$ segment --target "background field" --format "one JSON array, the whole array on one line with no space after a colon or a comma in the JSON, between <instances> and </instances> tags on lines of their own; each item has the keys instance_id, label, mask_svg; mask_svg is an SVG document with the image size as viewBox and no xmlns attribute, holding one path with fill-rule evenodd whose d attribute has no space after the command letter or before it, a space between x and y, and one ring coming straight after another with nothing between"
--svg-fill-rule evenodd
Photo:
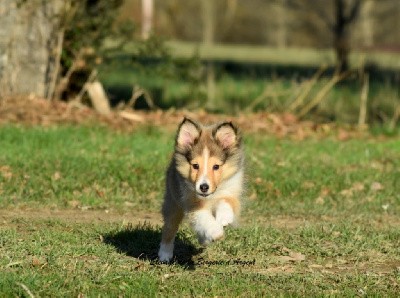
<instances>
[{"instance_id":1,"label":"background field","mask_svg":"<svg viewBox=\"0 0 400 298\"><path fill-rule=\"evenodd\" d=\"M372 138L338 141L335 137L311 138L301 141L293 141L259 133L244 133L248 165L248 192L241 225L234 229L228 229L225 239L205 249L198 245L194 235L185 224L179 233L175 261L172 265L158 264L155 258L160 237L161 219L159 215L164 181L163 173L169 159L173 143L173 131L146 125L132 133L120 133L96 126L22 127L9 125L0 127L0 257L0 292L4 295L33 296L122 295L196 295L205 296L228 295L281 295L396 296L400 289L400 262L399 182L400 143L398 139Z\"/></svg>"},{"instance_id":2,"label":"background field","mask_svg":"<svg viewBox=\"0 0 400 298\"><path fill-rule=\"evenodd\" d=\"M381 124L393 127L397 125L400 116L398 82L399 54L386 52L355 52L350 56L351 72L346 76L328 88L315 105L303 114L302 109L319 96L320 92L330 84L335 76L335 66L334 51L326 49L294 48L274 48L265 46L235 45L216 44L212 45L175 41L170 41L159 44L149 40L146 48L135 43L127 43L125 47L108 53L103 63L99 68L99 79L103 83L113 106L130 100L136 88L144 88L159 108L166 109L172 108L203 109L237 115L244 112L266 111L273 112L290 112L305 118L320 122L357 123L359 119L362 93L366 91L366 124ZM213 63L213 92L215 99L211 101L207 75L207 63ZM152 49L160 47L167 58L155 55L142 57L147 48ZM137 109L149 108L143 97L139 97L135 105ZM114 41L108 39L106 48L111 47ZM368 75L368 85L364 91L365 83L365 75Z\"/></svg>"}]
</instances>

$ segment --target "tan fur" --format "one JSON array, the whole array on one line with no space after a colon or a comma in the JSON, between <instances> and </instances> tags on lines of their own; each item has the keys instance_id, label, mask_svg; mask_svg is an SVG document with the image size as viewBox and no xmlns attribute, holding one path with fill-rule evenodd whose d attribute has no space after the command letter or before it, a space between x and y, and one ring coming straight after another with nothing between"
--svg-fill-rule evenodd
<instances>
[{"instance_id":1,"label":"tan fur","mask_svg":"<svg viewBox=\"0 0 400 298\"><path fill-rule=\"evenodd\" d=\"M220 223L216 222L216 214L219 203L224 202L228 203L236 218L240 212L240 202L243 185L243 154L240 134L235 126L229 122L208 126L204 126L192 120L185 118L179 127L176 138L174 156L167 171L166 182L166 188L162 212L164 219L164 224L159 255L160 259L169 261L170 252L166 253L163 248L173 246L173 242L180 223L186 214L199 236L199 240L203 240L206 243L221 238ZM230 220L230 212L225 203L223 210L226 214L221 214ZM206 192L200 185L208 185Z\"/></svg>"},{"instance_id":2,"label":"tan fur","mask_svg":"<svg viewBox=\"0 0 400 298\"><path fill-rule=\"evenodd\" d=\"M239 199L234 197L228 197L223 199L221 199L227 202L232 208L234 213L238 216L240 214L241 208L241 203Z\"/></svg>"},{"instance_id":3,"label":"tan fur","mask_svg":"<svg viewBox=\"0 0 400 298\"><path fill-rule=\"evenodd\" d=\"M171 243L169 242L173 241L179 226L184 216L184 214L181 209L177 209L176 211L166 213L167 215L164 219L165 222L162 233L162 242L167 243Z\"/></svg>"}]
</instances>

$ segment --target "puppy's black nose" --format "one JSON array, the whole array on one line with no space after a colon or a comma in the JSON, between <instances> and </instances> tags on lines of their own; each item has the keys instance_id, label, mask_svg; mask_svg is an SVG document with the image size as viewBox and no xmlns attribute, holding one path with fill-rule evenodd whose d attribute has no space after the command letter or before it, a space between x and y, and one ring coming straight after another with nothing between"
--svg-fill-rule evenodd
<instances>
[{"instance_id":1,"label":"puppy's black nose","mask_svg":"<svg viewBox=\"0 0 400 298\"><path fill-rule=\"evenodd\" d=\"M200 185L200 190L204 193L206 193L209 189L209 185L206 183L204 183Z\"/></svg>"}]
</instances>

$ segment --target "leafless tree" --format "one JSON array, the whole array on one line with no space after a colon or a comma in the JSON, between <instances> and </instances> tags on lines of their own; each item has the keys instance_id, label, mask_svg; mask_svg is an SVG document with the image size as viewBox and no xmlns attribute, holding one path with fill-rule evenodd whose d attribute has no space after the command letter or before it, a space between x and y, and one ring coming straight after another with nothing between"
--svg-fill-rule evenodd
<instances>
[{"instance_id":1,"label":"leafless tree","mask_svg":"<svg viewBox=\"0 0 400 298\"><path fill-rule=\"evenodd\" d=\"M346 71L349 67L348 57L350 52L350 25L354 23L358 16L360 11L361 0L346 1L347 0L334 0L335 12L335 22L330 25L334 33L334 47L336 52L337 62L337 68L339 72Z\"/></svg>"},{"instance_id":2,"label":"leafless tree","mask_svg":"<svg viewBox=\"0 0 400 298\"><path fill-rule=\"evenodd\" d=\"M336 54L338 72L342 72L347 70L349 66L348 58L349 56L351 45L351 27L356 21L359 16L363 1L361 0L334 0L322 1L300 0L288 0L288 4L291 9L296 10L296 14L302 21L304 26L316 29L321 23L328 30L332 37L331 44L335 50Z\"/></svg>"}]
</instances>

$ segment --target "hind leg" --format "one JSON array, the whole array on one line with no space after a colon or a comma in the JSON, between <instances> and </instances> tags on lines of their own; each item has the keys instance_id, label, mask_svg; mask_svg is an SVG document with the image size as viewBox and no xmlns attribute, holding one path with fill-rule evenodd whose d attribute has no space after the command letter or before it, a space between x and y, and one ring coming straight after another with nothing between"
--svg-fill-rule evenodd
<instances>
[{"instance_id":1,"label":"hind leg","mask_svg":"<svg viewBox=\"0 0 400 298\"><path fill-rule=\"evenodd\" d=\"M215 217L216 221L220 223L224 227L233 223L234 223L236 217L239 215L240 211L240 202L238 199L234 198L227 198L219 201L215 209Z\"/></svg>"},{"instance_id":2,"label":"hind leg","mask_svg":"<svg viewBox=\"0 0 400 298\"><path fill-rule=\"evenodd\" d=\"M171 206L165 203L164 204L163 209L164 225L162 231L162 237L158 254L159 260L162 262L168 262L172 259L173 255L174 243L175 237L179 227L184 215L183 211L180 207L175 205Z\"/></svg>"}]
</instances>

